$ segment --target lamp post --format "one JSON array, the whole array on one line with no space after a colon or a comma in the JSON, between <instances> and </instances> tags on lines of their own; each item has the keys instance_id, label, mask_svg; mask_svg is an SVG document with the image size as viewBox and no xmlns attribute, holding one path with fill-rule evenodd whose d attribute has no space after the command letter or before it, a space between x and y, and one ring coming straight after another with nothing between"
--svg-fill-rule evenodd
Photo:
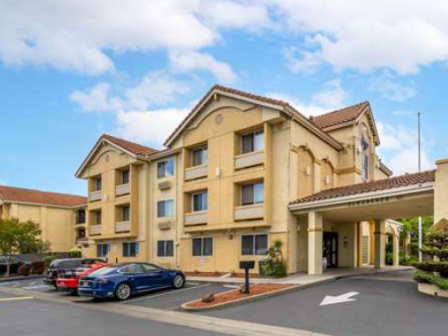
<instances>
[{"instance_id":1,"label":"lamp post","mask_svg":"<svg viewBox=\"0 0 448 336\"><path fill-rule=\"evenodd\" d=\"M418 171L421 172L421 112L417 112L418 120ZM422 217L418 217L418 236L419 256L419 260L421 263L422 259L422 251L421 253L422 245Z\"/></svg>"}]
</instances>

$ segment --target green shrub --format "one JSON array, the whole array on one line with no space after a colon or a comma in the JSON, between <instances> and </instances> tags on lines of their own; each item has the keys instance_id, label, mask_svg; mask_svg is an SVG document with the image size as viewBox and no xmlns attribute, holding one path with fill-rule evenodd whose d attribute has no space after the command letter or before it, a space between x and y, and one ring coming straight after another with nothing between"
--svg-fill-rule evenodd
<instances>
[{"instance_id":1,"label":"green shrub","mask_svg":"<svg viewBox=\"0 0 448 336\"><path fill-rule=\"evenodd\" d=\"M276 240L271 247L267 250L267 261L264 267L264 271L266 275L274 277L283 277L287 275L286 265L284 260L282 248L283 248L283 242L279 240Z\"/></svg>"},{"instance_id":2,"label":"green shrub","mask_svg":"<svg viewBox=\"0 0 448 336\"><path fill-rule=\"evenodd\" d=\"M41 260L44 262L45 266L45 268L48 268L52 261L56 260L57 258L57 257L53 255L50 255L45 257Z\"/></svg>"},{"instance_id":3,"label":"green shrub","mask_svg":"<svg viewBox=\"0 0 448 336\"><path fill-rule=\"evenodd\" d=\"M405 253L400 253L400 265L405 266L411 266L413 263L418 262L418 258L414 256L410 255L406 255Z\"/></svg>"},{"instance_id":4,"label":"green shrub","mask_svg":"<svg viewBox=\"0 0 448 336\"><path fill-rule=\"evenodd\" d=\"M386 265L393 265L393 252L386 252Z\"/></svg>"},{"instance_id":5,"label":"green shrub","mask_svg":"<svg viewBox=\"0 0 448 336\"><path fill-rule=\"evenodd\" d=\"M410 254L410 255L414 256L418 256L419 254L419 246L418 242L412 242L409 244Z\"/></svg>"},{"instance_id":6,"label":"green shrub","mask_svg":"<svg viewBox=\"0 0 448 336\"><path fill-rule=\"evenodd\" d=\"M448 279L443 278L435 275L434 274L422 271L417 271L414 275L413 279L419 283L425 283L434 285L438 287L443 290L448 290Z\"/></svg>"},{"instance_id":7,"label":"green shrub","mask_svg":"<svg viewBox=\"0 0 448 336\"><path fill-rule=\"evenodd\" d=\"M81 252L79 251L70 251L69 253L69 257L72 258L80 258L81 256Z\"/></svg>"}]
</instances>

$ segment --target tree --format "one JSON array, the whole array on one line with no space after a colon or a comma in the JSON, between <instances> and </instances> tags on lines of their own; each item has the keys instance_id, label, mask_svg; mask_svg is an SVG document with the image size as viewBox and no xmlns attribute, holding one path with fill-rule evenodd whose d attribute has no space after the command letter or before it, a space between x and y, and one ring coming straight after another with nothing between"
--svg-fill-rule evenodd
<instances>
[{"instance_id":1,"label":"tree","mask_svg":"<svg viewBox=\"0 0 448 336\"><path fill-rule=\"evenodd\" d=\"M448 220L443 219L427 231L427 238L421 251L426 254L431 256L435 259L430 262L421 262L412 264L419 270L414 276L414 279L418 282L432 284L444 290L448 290Z\"/></svg>"},{"instance_id":2,"label":"tree","mask_svg":"<svg viewBox=\"0 0 448 336\"><path fill-rule=\"evenodd\" d=\"M0 254L6 257L7 266L6 277L9 277L11 257L14 253L42 253L48 251L51 243L42 241L41 236L41 231L38 224L31 221L21 222L15 218L10 219L0 219Z\"/></svg>"}]
</instances>

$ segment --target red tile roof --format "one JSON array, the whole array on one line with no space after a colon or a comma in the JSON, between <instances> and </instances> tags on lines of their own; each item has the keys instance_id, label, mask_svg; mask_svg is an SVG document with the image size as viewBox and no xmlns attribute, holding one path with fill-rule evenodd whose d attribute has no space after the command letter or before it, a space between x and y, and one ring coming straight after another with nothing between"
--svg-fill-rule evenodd
<instances>
[{"instance_id":1,"label":"red tile roof","mask_svg":"<svg viewBox=\"0 0 448 336\"><path fill-rule=\"evenodd\" d=\"M309 118L318 128L324 129L354 121L370 106L369 102L364 102L351 106L325 114Z\"/></svg>"},{"instance_id":2,"label":"red tile roof","mask_svg":"<svg viewBox=\"0 0 448 336\"><path fill-rule=\"evenodd\" d=\"M435 182L435 170L399 176L376 181L362 183L341 187L326 190L303 198L293 202L290 204L300 204L331 199L356 195L373 192L386 190L431 182Z\"/></svg>"},{"instance_id":3,"label":"red tile roof","mask_svg":"<svg viewBox=\"0 0 448 336\"><path fill-rule=\"evenodd\" d=\"M85 204L87 204L87 198L83 196L50 192L46 192L37 190L27 189L5 186L0 186L0 199L5 202L19 202L34 203L39 204L60 206L69 207L73 207Z\"/></svg>"},{"instance_id":4,"label":"red tile roof","mask_svg":"<svg viewBox=\"0 0 448 336\"><path fill-rule=\"evenodd\" d=\"M277 106L286 107L300 118L306 120L306 117L287 102L281 100L258 95L234 89L219 85L214 85L202 98L194 107L190 112L184 119L169 136L165 142L165 146L169 143L178 131L184 126L186 122L206 100L213 91L216 90L246 98L268 104L277 105ZM340 143L330 135L324 131L321 132L331 139L338 144ZM314 126L314 122L310 124ZM319 130L319 127L316 128Z\"/></svg>"},{"instance_id":5,"label":"red tile roof","mask_svg":"<svg viewBox=\"0 0 448 336\"><path fill-rule=\"evenodd\" d=\"M106 134L105 133L102 137L102 138L107 140L128 151L136 155L150 155L154 154L158 152L158 150L132 142Z\"/></svg>"}]
</instances>

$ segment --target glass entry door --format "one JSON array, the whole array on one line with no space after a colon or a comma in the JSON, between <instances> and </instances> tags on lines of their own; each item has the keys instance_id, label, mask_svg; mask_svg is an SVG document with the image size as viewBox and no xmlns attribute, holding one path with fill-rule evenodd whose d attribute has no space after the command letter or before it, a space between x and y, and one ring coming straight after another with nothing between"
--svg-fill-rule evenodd
<instances>
[{"instance_id":1,"label":"glass entry door","mask_svg":"<svg viewBox=\"0 0 448 336\"><path fill-rule=\"evenodd\" d=\"M326 257L327 261L327 267L330 268L337 268L338 266L338 233L332 232L324 232L323 237L323 256Z\"/></svg>"}]
</instances>

